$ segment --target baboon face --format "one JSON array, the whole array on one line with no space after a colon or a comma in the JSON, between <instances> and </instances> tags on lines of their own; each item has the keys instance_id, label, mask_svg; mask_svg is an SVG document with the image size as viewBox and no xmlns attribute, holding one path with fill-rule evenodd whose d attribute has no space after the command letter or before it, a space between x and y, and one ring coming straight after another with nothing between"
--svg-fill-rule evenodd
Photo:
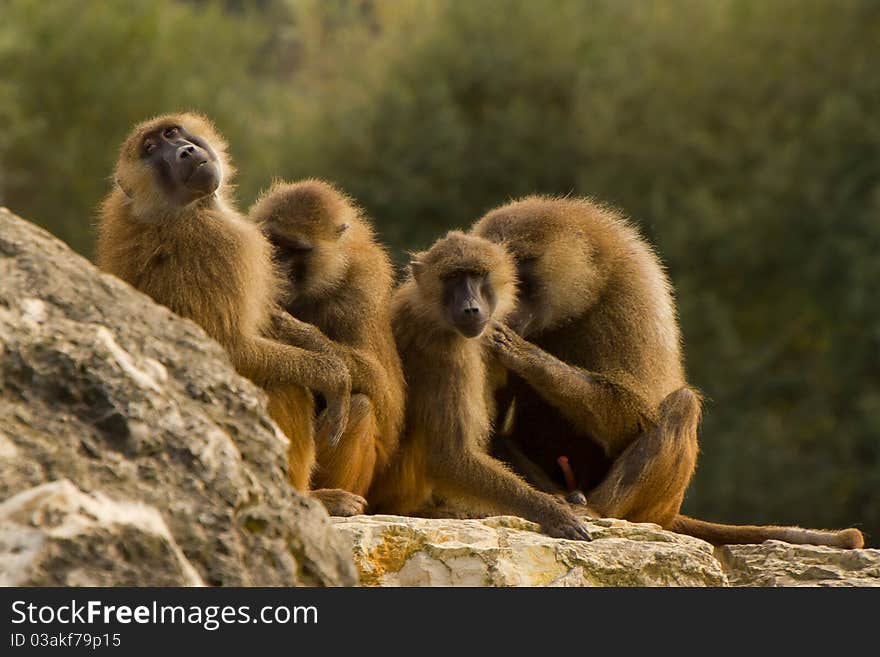
<instances>
[{"instance_id":1,"label":"baboon face","mask_svg":"<svg viewBox=\"0 0 880 657\"><path fill-rule=\"evenodd\" d=\"M503 245L512 259L516 272L517 284L515 306L507 318L507 323L514 331L524 336L541 329L554 314L549 302L551 296L546 289L545 263L549 256L539 250L530 248L530 244L502 238L489 233L487 238Z\"/></svg>"},{"instance_id":2,"label":"baboon face","mask_svg":"<svg viewBox=\"0 0 880 657\"><path fill-rule=\"evenodd\" d=\"M411 270L426 308L432 309L438 323L467 338L475 338L481 335L491 321L502 321L512 309L516 285L513 263L503 248L484 239L452 230L447 236L437 241L427 252L416 254L411 264Z\"/></svg>"},{"instance_id":3,"label":"baboon face","mask_svg":"<svg viewBox=\"0 0 880 657\"><path fill-rule=\"evenodd\" d=\"M181 210L195 201L214 195L222 196L225 182L234 173L225 152L226 144L207 119L196 113L165 114L145 121L134 128L122 145L115 172L116 182L129 201L132 214L140 220L152 222L176 217Z\"/></svg>"},{"instance_id":4,"label":"baboon face","mask_svg":"<svg viewBox=\"0 0 880 657\"><path fill-rule=\"evenodd\" d=\"M525 257L520 259L514 258L518 278L517 299L515 308L508 319L508 323L513 330L522 335L527 335L530 327L534 326L535 318L545 314L541 307L544 296L541 294L542 284L537 271L538 257Z\"/></svg>"},{"instance_id":5,"label":"baboon face","mask_svg":"<svg viewBox=\"0 0 880 657\"><path fill-rule=\"evenodd\" d=\"M301 285L308 281L315 248L314 242L306 237L294 234L289 234L275 226L268 226L264 228L264 233L272 245L277 262L284 268L287 275Z\"/></svg>"},{"instance_id":6,"label":"baboon face","mask_svg":"<svg viewBox=\"0 0 880 657\"><path fill-rule=\"evenodd\" d=\"M449 323L464 337L471 338L480 336L496 310L497 302L496 294L486 273L462 271L452 273L442 280L443 291L442 302L447 314Z\"/></svg>"},{"instance_id":7,"label":"baboon face","mask_svg":"<svg viewBox=\"0 0 880 657\"><path fill-rule=\"evenodd\" d=\"M324 181L310 179L296 183L275 182L254 204L248 212L250 220L258 225L272 245L275 257L288 283L286 291L286 304L302 295L319 296L334 288L344 280L349 264L349 252L351 245L351 222L357 217L357 211L344 195Z\"/></svg>"},{"instance_id":8,"label":"baboon face","mask_svg":"<svg viewBox=\"0 0 880 657\"><path fill-rule=\"evenodd\" d=\"M171 122L159 126L145 134L142 139L140 155L143 161L151 167L161 188L182 206L213 193L218 189L221 179L218 158L209 144L199 136L192 134L179 124Z\"/></svg>"},{"instance_id":9,"label":"baboon face","mask_svg":"<svg viewBox=\"0 0 880 657\"><path fill-rule=\"evenodd\" d=\"M316 294L329 287L333 287L344 274L346 263L344 247L340 242L348 228L348 224L329 226L327 231L304 230L293 221L275 223L271 221L263 225L264 234L272 244L276 259L292 285L294 294Z\"/></svg>"}]
</instances>

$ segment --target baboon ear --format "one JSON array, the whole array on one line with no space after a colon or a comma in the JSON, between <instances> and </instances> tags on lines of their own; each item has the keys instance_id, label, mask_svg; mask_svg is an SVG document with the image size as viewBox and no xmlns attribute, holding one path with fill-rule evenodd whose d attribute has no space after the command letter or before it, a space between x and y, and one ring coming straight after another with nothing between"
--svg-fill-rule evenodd
<instances>
[{"instance_id":1,"label":"baboon ear","mask_svg":"<svg viewBox=\"0 0 880 657\"><path fill-rule=\"evenodd\" d=\"M337 238L343 235L350 227L351 226L347 223L343 223L336 227L336 230Z\"/></svg>"}]
</instances>

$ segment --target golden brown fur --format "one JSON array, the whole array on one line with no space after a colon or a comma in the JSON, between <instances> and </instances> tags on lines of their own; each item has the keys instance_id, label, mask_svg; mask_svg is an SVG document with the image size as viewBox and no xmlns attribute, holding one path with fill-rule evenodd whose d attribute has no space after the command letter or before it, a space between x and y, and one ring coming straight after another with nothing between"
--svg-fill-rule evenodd
<instances>
[{"instance_id":1,"label":"golden brown fur","mask_svg":"<svg viewBox=\"0 0 880 657\"><path fill-rule=\"evenodd\" d=\"M168 114L138 124L121 147L115 174L117 184L101 206L97 252L98 264L177 313L196 322L226 349L235 368L269 392L269 411L290 441L290 476L293 486L306 491L315 451L312 424L313 400L308 388L318 390L333 400L343 425L348 411L349 379L342 362L270 338L277 327L285 324L284 316L275 303L281 287L271 259L271 247L257 228L239 216L228 195L231 171L224 142L206 118L192 114ZM179 129L216 158L218 172L216 190L181 205L142 149L146 139L170 129ZM348 514L363 507L363 500L354 495L341 496L335 492L327 494L337 502L336 512Z\"/></svg>"},{"instance_id":2,"label":"golden brown fur","mask_svg":"<svg viewBox=\"0 0 880 657\"><path fill-rule=\"evenodd\" d=\"M399 449L386 473L376 481L369 497L374 511L403 514L422 513L435 506L449 504L478 513L514 513L539 523L550 535L582 539L589 537L577 518L552 496L538 492L487 453L495 408L484 337L466 337L450 324L444 286L461 274L481 277L487 292L487 320L500 320L511 310L515 294L515 273L511 262L504 250L484 240L453 231L426 252L415 255L412 275L396 290L393 300L393 326L408 388L405 428Z\"/></svg>"},{"instance_id":3,"label":"golden brown fur","mask_svg":"<svg viewBox=\"0 0 880 657\"><path fill-rule=\"evenodd\" d=\"M276 256L285 275L284 307L293 316L316 327L328 338L326 348L341 358L351 373L353 400L348 426L337 448L325 448L326 441L319 440L318 467L314 474L316 485L345 489L360 494L366 493L374 474L383 470L397 445L403 421L404 397L403 373L391 331L390 300L393 283L393 269L385 249L376 241L371 225L349 198L323 180L306 180L294 184L280 182L273 185L251 208L248 217L276 242ZM309 249L287 255L281 241Z\"/></svg>"},{"instance_id":4,"label":"golden brown fur","mask_svg":"<svg viewBox=\"0 0 880 657\"><path fill-rule=\"evenodd\" d=\"M525 473L538 474L535 479L558 490L567 488L558 459L566 456L577 484L586 491L587 504L602 515L654 523L717 543L760 542L768 538L858 548L864 543L857 529L834 532L794 528L727 526L692 519L678 514L696 464L701 398L686 382L672 292L657 256L634 228L616 212L585 199L532 196L492 210L475 224L473 233L505 246L517 262L523 288L510 324L518 331L501 325L491 337L496 357L512 374L498 398L509 415L497 448Z\"/></svg>"}]
</instances>

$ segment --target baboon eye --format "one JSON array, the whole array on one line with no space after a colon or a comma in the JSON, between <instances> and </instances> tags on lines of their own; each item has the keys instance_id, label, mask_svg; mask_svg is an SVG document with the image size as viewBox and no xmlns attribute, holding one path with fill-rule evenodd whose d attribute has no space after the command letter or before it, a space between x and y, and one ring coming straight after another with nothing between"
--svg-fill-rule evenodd
<instances>
[{"instance_id":1,"label":"baboon eye","mask_svg":"<svg viewBox=\"0 0 880 657\"><path fill-rule=\"evenodd\" d=\"M167 139L172 139L178 136L179 132L178 127L170 127L165 130L163 134Z\"/></svg>"}]
</instances>

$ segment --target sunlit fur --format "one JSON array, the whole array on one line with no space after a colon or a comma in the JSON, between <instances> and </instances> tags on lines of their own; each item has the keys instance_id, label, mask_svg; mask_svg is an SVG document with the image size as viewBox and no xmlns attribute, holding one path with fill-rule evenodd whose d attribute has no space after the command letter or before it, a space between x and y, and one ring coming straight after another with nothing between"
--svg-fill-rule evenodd
<instances>
[{"instance_id":1,"label":"sunlit fur","mask_svg":"<svg viewBox=\"0 0 880 657\"><path fill-rule=\"evenodd\" d=\"M305 283L301 282L294 288L290 279L285 284L287 297L320 297L330 294L343 283L352 266L352 259L360 260L359 267L373 265L369 275L377 287L390 288L393 281L393 272L387 256L375 240L372 228L362 215L361 211L347 196L325 181L313 179L294 183L276 182L254 203L247 216L265 230L275 229L286 235L301 237L314 244L312 268L319 274ZM370 256L376 255L377 249L382 251L377 263L370 263Z\"/></svg>"},{"instance_id":2,"label":"sunlit fur","mask_svg":"<svg viewBox=\"0 0 880 657\"><path fill-rule=\"evenodd\" d=\"M413 255L411 267L413 274L403 285L395 296L395 314L409 294L416 300L407 304L407 312L428 315L420 320L429 333L457 331L451 324L441 302L442 296L443 279L452 274L463 272L488 275L490 283L496 294L496 306L493 316L499 321L506 317L514 307L516 290L516 272L509 255L501 248L458 231L452 231L443 239L438 241L429 251Z\"/></svg>"},{"instance_id":3,"label":"sunlit fur","mask_svg":"<svg viewBox=\"0 0 880 657\"><path fill-rule=\"evenodd\" d=\"M678 325L670 283L655 252L632 225L616 211L583 198L531 196L490 211L473 226L473 233L503 245L517 260L537 258L535 271L538 287L534 312L526 324L524 336L553 335L554 345L571 344L583 361L576 364L594 371L607 372L619 371L631 384L638 385L652 407L656 407L664 397L685 384Z\"/></svg>"},{"instance_id":4,"label":"sunlit fur","mask_svg":"<svg viewBox=\"0 0 880 657\"><path fill-rule=\"evenodd\" d=\"M403 364L407 390L406 420L400 447L385 475L377 480L369 496L372 511L403 514L418 512L431 503L435 490L433 462L438 458L457 458L453 450L457 435L463 441L484 448L491 429L494 407L484 360L484 346L481 340L465 338L450 324L442 306L442 277L461 272L488 272L496 293L497 303L494 319L501 320L512 309L515 298L515 273L511 260L501 247L460 232L450 232L427 251L413 255L420 273L418 277L410 274L393 294L392 311L394 335Z\"/></svg>"},{"instance_id":5,"label":"sunlit fur","mask_svg":"<svg viewBox=\"0 0 880 657\"><path fill-rule=\"evenodd\" d=\"M205 204L206 198L182 208L155 184L150 166L140 156L144 136L157 129L176 126L182 126L188 133L202 137L209 145L218 161L221 175L220 187L213 197L224 206L230 206L231 181L235 172L228 158L226 142L207 118L196 113L178 113L158 116L140 123L133 129L120 148L118 161L114 173L117 188L104 202L125 203L133 217L142 222L163 222L180 217L182 213L198 211L199 207Z\"/></svg>"},{"instance_id":6,"label":"sunlit fur","mask_svg":"<svg viewBox=\"0 0 880 657\"><path fill-rule=\"evenodd\" d=\"M518 261L535 258L532 300L520 299L517 317L525 310L521 339L512 347L500 347L496 354L514 374L498 397L512 413L505 427L509 439L546 473L553 472L559 456L566 456L592 507L604 515L654 523L718 543L760 542L768 538L858 548L864 543L857 529L836 532L795 528L729 526L699 521L678 514L696 465L701 396L686 383L672 290L658 257L636 229L616 211L587 199L531 196L492 210L476 223L472 232L504 246Z\"/></svg>"},{"instance_id":7,"label":"sunlit fur","mask_svg":"<svg viewBox=\"0 0 880 657\"><path fill-rule=\"evenodd\" d=\"M269 308L277 297L281 285L272 265L270 246L260 233L235 210L228 197L227 182L232 173L225 150L226 145L206 118L192 114L169 114L140 123L122 145L115 173L117 184L102 204L97 243L98 264L170 308L176 313L196 320L211 336L230 350L240 334L258 334L266 330ZM181 125L210 143L221 164L221 186L216 194L181 207L170 201L155 182L155 176L139 155L144 135L158 127Z\"/></svg>"},{"instance_id":8,"label":"sunlit fur","mask_svg":"<svg viewBox=\"0 0 880 657\"><path fill-rule=\"evenodd\" d=\"M488 367L486 345L483 337L467 338L455 329L443 308L443 279L461 273L485 274L497 300L490 319L501 322L512 307L516 291L514 266L508 254L500 247L485 240L453 231L427 251L414 256L411 276L395 291L393 303L393 330L404 366L408 390L405 428L399 449L386 473L376 481L370 495L373 511L397 513L447 513L454 508L456 514L514 513L539 523L548 534L570 538L587 538L579 520L552 497L534 489L486 452L494 417L493 379Z\"/></svg>"},{"instance_id":9,"label":"sunlit fur","mask_svg":"<svg viewBox=\"0 0 880 657\"><path fill-rule=\"evenodd\" d=\"M206 118L193 114L169 114L145 121L134 128L121 147L115 171L115 186L101 206L96 257L100 268L124 280L181 316L192 319L227 350L236 369L269 392L269 412L290 440L290 480L295 487L306 491L314 463L313 398L300 381L319 381L324 374L314 370L314 359L302 350L267 339L281 286L272 261L271 246L256 226L238 214L230 199L228 181L232 173L223 141ZM209 144L220 163L221 179L219 190L184 206L174 202L163 192L155 174L140 156L144 135L155 129L177 125Z\"/></svg>"},{"instance_id":10,"label":"sunlit fur","mask_svg":"<svg viewBox=\"0 0 880 657\"><path fill-rule=\"evenodd\" d=\"M350 367L353 392L367 395L364 412L372 416L359 423L360 435L353 428L343 436L341 445L331 454L319 451L317 479L321 485L345 488L357 493L365 493L375 471L382 471L396 447L403 422L404 396L403 373L391 330L390 301L393 284L393 269L386 251L377 241L371 224L351 199L325 181L311 179L295 183L275 182L250 209L249 218L266 232L272 231L312 246L303 280L288 276L285 281L284 305L295 317L318 327L335 343L338 353Z\"/></svg>"}]
</instances>

